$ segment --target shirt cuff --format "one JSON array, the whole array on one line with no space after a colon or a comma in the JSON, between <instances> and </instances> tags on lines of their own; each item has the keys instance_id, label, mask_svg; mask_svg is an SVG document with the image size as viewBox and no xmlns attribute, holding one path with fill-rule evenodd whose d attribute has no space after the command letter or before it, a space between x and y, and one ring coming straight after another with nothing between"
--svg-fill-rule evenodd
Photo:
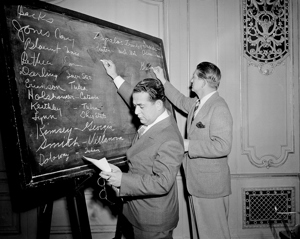
<instances>
[{"instance_id":1,"label":"shirt cuff","mask_svg":"<svg viewBox=\"0 0 300 239\"><path fill-rule=\"evenodd\" d=\"M120 76L118 76L113 80L117 88L119 89L122 84L123 84L125 80Z\"/></svg>"}]
</instances>

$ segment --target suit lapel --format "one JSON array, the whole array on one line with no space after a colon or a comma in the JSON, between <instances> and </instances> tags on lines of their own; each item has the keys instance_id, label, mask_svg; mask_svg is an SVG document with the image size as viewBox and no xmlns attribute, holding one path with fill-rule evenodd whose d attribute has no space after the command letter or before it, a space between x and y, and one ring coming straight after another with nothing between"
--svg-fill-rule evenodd
<instances>
[{"instance_id":1,"label":"suit lapel","mask_svg":"<svg viewBox=\"0 0 300 239\"><path fill-rule=\"evenodd\" d=\"M171 121L172 117L169 112L169 117L157 123L153 126L144 134L137 140L136 141L137 135L138 134L136 134L134 142L127 152L129 156L129 157L138 153L144 150L150 146L154 143L155 143L155 139L163 129L167 127L172 123Z\"/></svg>"}]
</instances>

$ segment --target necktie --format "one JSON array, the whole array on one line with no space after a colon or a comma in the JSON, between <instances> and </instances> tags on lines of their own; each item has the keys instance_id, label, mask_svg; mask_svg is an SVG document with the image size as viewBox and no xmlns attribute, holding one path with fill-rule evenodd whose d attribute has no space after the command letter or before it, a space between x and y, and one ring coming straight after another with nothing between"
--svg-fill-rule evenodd
<instances>
[{"instance_id":1,"label":"necktie","mask_svg":"<svg viewBox=\"0 0 300 239\"><path fill-rule=\"evenodd\" d=\"M197 109L199 108L200 104L200 100L198 99L196 103L196 105L194 109L192 120L191 122L193 122L194 118L196 115Z\"/></svg>"},{"instance_id":2,"label":"necktie","mask_svg":"<svg viewBox=\"0 0 300 239\"><path fill-rule=\"evenodd\" d=\"M137 133L133 140L133 143L131 144L135 144L137 142L144 132L146 130L147 126L143 125L142 126L141 125L137 131Z\"/></svg>"},{"instance_id":3,"label":"necktie","mask_svg":"<svg viewBox=\"0 0 300 239\"><path fill-rule=\"evenodd\" d=\"M145 131L147 127L148 126L142 125L138 130L138 139L142 136Z\"/></svg>"}]
</instances>

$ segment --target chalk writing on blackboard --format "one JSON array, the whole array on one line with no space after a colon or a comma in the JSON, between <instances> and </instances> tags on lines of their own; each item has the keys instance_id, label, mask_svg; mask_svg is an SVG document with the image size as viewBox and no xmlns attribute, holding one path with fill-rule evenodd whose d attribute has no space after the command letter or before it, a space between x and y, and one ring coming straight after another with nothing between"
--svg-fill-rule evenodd
<instances>
[{"instance_id":1,"label":"chalk writing on blackboard","mask_svg":"<svg viewBox=\"0 0 300 239\"><path fill-rule=\"evenodd\" d=\"M8 35L7 44L12 56L13 72L17 94L12 96L18 100L23 128L24 142L30 156L28 160L32 180L39 181L39 177L50 176L58 172L63 172L86 166L82 156L97 158L107 157L112 159L125 155L136 132L135 117L118 94L115 86L107 75L100 61L102 59L110 59L114 61L121 76L133 85L144 78L151 77L148 64L164 66L164 54L161 40L144 34L80 14L54 7L49 4L45 4L46 8L39 6L18 5L4 6Z\"/></svg>"}]
</instances>

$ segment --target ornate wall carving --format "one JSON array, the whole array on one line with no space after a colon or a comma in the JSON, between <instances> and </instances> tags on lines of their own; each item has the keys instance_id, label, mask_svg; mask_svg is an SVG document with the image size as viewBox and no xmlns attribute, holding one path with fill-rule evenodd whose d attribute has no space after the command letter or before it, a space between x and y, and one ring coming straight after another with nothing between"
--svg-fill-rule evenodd
<instances>
[{"instance_id":1,"label":"ornate wall carving","mask_svg":"<svg viewBox=\"0 0 300 239\"><path fill-rule=\"evenodd\" d=\"M267 75L271 74L274 68L283 62L283 61L289 54L289 22L288 18L289 12L289 0L243 0L243 43L244 55L248 60L250 65L256 66L262 74Z\"/></svg>"}]
</instances>

